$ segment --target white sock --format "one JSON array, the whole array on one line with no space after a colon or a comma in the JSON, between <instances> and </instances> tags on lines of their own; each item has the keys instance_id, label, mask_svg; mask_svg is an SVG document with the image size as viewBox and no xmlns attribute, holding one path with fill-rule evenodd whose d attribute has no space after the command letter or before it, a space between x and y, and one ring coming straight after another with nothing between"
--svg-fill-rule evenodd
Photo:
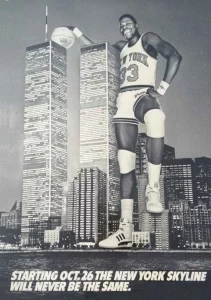
<instances>
[{"instance_id":1,"label":"white sock","mask_svg":"<svg viewBox=\"0 0 211 300\"><path fill-rule=\"evenodd\" d=\"M132 223L133 217L133 204L134 200L132 199L121 199L121 218L127 218L130 223Z\"/></svg>"},{"instance_id":2,"label":"white sock","mask_svg":"<svg viewBox=\"0 0 211 300\"><path fill-rule=\"evenodd\" d=\"M154 186L155 183L159 183L160 175L161 168L161 164L157 165L153 164L149 162L148 163L148 174L149 184L150 186Z\"/></svg>"}]
</instances>

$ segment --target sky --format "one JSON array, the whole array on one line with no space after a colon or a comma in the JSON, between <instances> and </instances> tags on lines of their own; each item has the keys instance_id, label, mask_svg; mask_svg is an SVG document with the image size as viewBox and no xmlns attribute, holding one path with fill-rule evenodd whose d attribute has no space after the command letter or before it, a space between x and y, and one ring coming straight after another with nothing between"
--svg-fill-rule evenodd
<instances>
[{"instance_id":1,"label":"sky","mask_svg":"<svg viewBox=\"0 0 211 300\"><path fill-rule=\"evenodd\" d=\"M125 13L131 13L138 21L140 33L151 31L156 33L171 44L179 51L183 58L179 71L166 94L159 100L166 115L166 134L165 143L176 148L176 158L185 157L197 157L204 156L211 157L210 129L211 125L211 77L210 73L211 67L211 23L210 19L211 11L211 0L205 0L77 0L0 0L0 211L8 211L16 200L20 201L22 192L22 173L23 157L24 85L25 47L43 42L45 33L45 6L48 5L49 15L48 19L49 37L54 28L65 25L76 26L92 40L96 42L108 41L112 44L122 39L118 27L118 18ZM68 50L68 176L69 180L74 176L78 166L77 160L79 141L78 131L79 121L79 62L80 44L76 41L73 47ZM162 79L166 61L161 57L158 64L157 86Z\"/></svg>"}]
</instances>

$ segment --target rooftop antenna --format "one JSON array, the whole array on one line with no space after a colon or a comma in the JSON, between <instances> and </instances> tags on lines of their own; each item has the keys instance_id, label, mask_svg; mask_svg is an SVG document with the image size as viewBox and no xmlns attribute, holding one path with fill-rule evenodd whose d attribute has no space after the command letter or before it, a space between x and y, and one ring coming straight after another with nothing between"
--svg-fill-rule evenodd
<instances>
[{"instance_id":1,"label":"rooftop antenna","mask_svg":"<svg viewBox=\"0 0 211 300\"><path fill-rule=\"evenodd\" d=\"M45 41L48 41L48 22L47 24L48 20L48 6L46 6L46 16L45 31Z\"/></svg>"}]
</instances>

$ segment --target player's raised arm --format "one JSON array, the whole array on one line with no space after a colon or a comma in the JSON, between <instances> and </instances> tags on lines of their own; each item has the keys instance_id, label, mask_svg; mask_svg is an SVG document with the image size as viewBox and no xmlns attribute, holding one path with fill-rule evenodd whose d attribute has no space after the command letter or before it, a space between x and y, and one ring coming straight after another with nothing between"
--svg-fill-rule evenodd
<instances>
[{"instance_id":1,"label":"player's raised arm","mask_svg":"<svg viewBox=\"0 0 211 300\"><path fill-rule=\"evenodd\" d=\"M94 44L94 42L93 42L86 36L76 27L72 26L64 26L66 27L72 31L77 38L81 41L84 46L85 44L85 46Z\"/></svg>"},{"instance_id":2,"label":"player's raised arm","mask_svg":"<svg viewBox=\"0 0 211 300\"><path fill-rule=\"evenodd\" d=\"M165 92L169 86L169 85L177 73L182 57L179 53L172 45L167 42L163 40L157 35L153 33L146 33L143 37L143 44L144 42L146 48L151 47L153 47L157 52L159 54L167 60L167 62L164 77L157 91L158 95L153 94L149 93L153 96L156 97L160 95L164 95Z\"/></svg>"}]
</instances>

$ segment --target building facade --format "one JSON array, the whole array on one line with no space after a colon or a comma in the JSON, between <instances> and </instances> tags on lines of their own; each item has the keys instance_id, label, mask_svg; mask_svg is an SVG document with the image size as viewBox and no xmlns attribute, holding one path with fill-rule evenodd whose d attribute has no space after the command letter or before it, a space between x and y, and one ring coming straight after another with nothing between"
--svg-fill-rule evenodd
<instances>
[{"instance_id":1,"label":"building facade","mask_svg":"<svg viewBox=\"0 0 211 300\"><path fill-rule=\"evenodd\" d=\"M134 248L134 244L137 247L146 248L146 249L150 247L150 248L154 248L155 246L155 234L149 232L139 231L134 231L132 234L132 243Z\"/></svg>"},{"instance_id":2,"label":"building facade","mask_svg":"<svg viewBox=\"0 0 211 300\"><path fill-rule=\"evenodd\" d=\"M193 208L190 208L184 211L184 229L186 241L190 247L200 247L204 248L208 246L211 247L211 210L207 209L200 205Z\"/></svg>"},{"instance_id":3,"label":"building facade","mask_svg":"<svg viewBox=\"0 0 211 300\"><path fill-rule=\"evenodd\" d=\"M84 241L91 241L96 243L106 237L107 230L107 214L106 181L106 174L102 171L97 168L83 168L78 172L76 186L76 219L75 227L76 239L77 242Z\"/></svg>"},{"instance_id":4,"label":"building facade","mask_svg":"<svg viewBox=\"0 0 211 300\"><path fill-rule=\"evenodd\" d=\"M1 213L1 226L6 228L9 229L20 229L21 227L21 202L19 203L16 201L9 212L8 213L4 212Z\"/></svg>"},{"instance_id":5,"label":"building facade","mask_svg":"<svg viewBox=\"0 0 211 300\"><path fill-rule=\"evenodd\" d=\"M50 217L46 220L38 220L30 219L29 222L29 236L27 245L34 246L41 246L44 242L44 234L46 230L54 230L61 227L61 217Z\"/></svg>"},{"instance_id":6,"label":"building facade","mask_svg":"<svg viewBox=\"0 0 211 300\"><path fill-rule=\"evenodd\" d=\"M165 196L168 203L171 201L187 200L190 206L194 206L196 202L195 199L195 168L194 161L189 158L183 158L181 159L177 159L165 161L162 166L161 173L165 178Z\"/></svg>"},{"instance_id":7,"label":"building facade","mask_svg":"<svg viewBox=\"0 0 211 300\"><path fill-rule=\"evenodd\" d=\"M170 146L166 144L164 144L164 148L163 153L162 163L165 163L165 161L174 160L175 158L175 148Z\"/></svg>"},{"instance_id":8,"label":"building facade","mask_svg":"<svg viewBox=\"0 0 211 300\"><path fill-rule=\"evenodd\" d=\"M74 248L76 243L75 237L75 233L69 230L63 230L63 228L60 232L60 236L59 247L66 249L70 248Z\"/></svg>"},{"instance_id":9,"label":"building facade","mask_svg":"<svg viewBox=\"0 0 211 300\"><path fill-rule=\"evenodd\" d=\"M64 184L66 185L63 188L63 193L62 212L62 221L61 223L64 230L69 230L75 232L76 232L76 226L77 198L76 185L77 187L77 177L75 177L73 181Z\"/></svg>"},{"instance_id":10,"label":"building facade","mask_svg":"<svg viewBox=\"0 0 211 300\"><path fill-rule=\"evenodd\" d=\"M44 243L48 243L52 244L56 243L59 244L60 240L60 232L62 228L63 227L56 227L55 229L49 230L45 230L44 233Z\"/></svg>"},{"instance_id":11,"label":"building facade","mask_svg":"<svg viewBox=\"0 0 211 300\"><path fill-rule=\"evenodd\" d=\"M186 241L184 227L185 220L184 219L184 215L185 211L189 208L187 200L176 200L174 201L170 201L169 203L170 223L170 248L173 249L181 249L185 247Z\"/></svg>"},{"instance_id":12,"label":"building facade","mask_svg":"<svg viewBox=\"0 0 211 300\"><path fill-rule=\"evenodd\" d=\"M195 158L195 162L196 182L196 190L197 204L199 205L203 205L210 210L211 206L211 158L205 157L198 157L200 158Z\"/></svg>"},{"instance_id":13,"label":"building facade","mask_svg":"<svg viewBox=\"0 0 211 300\"><path fill-rule=\"evenodd\" d=\"M107 205L106 186L107 178L104 172L97 168L82 168L77 174L77 175L73 181L68 183L66 191L63 196L62 217L62 225L64 229L75 233L77 243L82 242L92 242L96 243L107 236Z\"/></svg>"},{"instance_id":14,"label":"building facade","mask_svg":"<svg viewBox=\"0 0 211 300\"><path fill-rule=\"evenodd\" d=\"M67 79L66 56L66 50L52 41L28 47L26 51L25 78L25 98L24 121L24 146L23 179L22 208L22 244L27 244L29 237L29 222L47 220L49 216L61 216L62 192L62 183L67 181Z\"/></svg>"},{"instance_id":15,"label":"building facade","mask_svg":"<svg viewBox=\"0 0 211 300\"><path fill-rule=\"evenodd\" d=\"M92 168L96 167L105 172L107 176L106 191L108 214L108 231L113 232L120 216L120 202L119 179L119 169L117 159L117 146L113 124L112 120L116 110L116 99L119 89L119 52L107 43L98 44L84 47L81 49L80 72L80 164L82 168Z\"/></svg>"}]
</instances>

